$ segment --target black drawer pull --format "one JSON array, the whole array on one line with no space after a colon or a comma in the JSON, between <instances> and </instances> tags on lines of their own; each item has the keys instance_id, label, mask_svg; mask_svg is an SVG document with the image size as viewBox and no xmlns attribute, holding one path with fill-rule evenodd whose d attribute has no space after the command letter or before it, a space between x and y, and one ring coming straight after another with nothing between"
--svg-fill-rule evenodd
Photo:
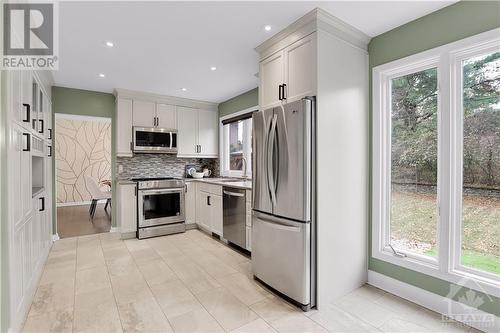
<instances>
[{"instance_id":1,"label":"black drawer pull","mask_svg":"<svg viewBox=\"0 0 500 333\"><path fill-rule=\"evenodd\" d=\"M49 135L48 139L52 139L52 129L48 129Z\"/></svg>"},{"instance_id":2,"label":"black drawer pull","mask_svg":"<svg viewBox=\"0 0 500 333\"><path fill-rule=\"evenodd\" d=\"M49 145L48 147L49 151L48 157L52 157L52 146Z\"/></svg>"},{"instance_id":3,"label":"black drawer pull","mask_svg":"<svg viewBox=\"0 0 500 333\"><path fill-rule=\"evenodd\" d=\"M45 211L45 198L43 197L38 198L41 200L41 203L42 207L38 210L41 211Z\"/></svg>"},{"instance_id":4,"label":"black drawer pull","mask_svg":"<svg viewBox=\"0 0 500 333\"><path fill-rule=\"evenodd\" d=\"M39 122L41 126L41 130L39 130L39 133L43 133L44 131L44 120L39 120Z\"/></svg>"},{"instance_id":5,"label":"black drawer pull","mask_svg":"<svg viewBox=\"0 0 500 333\"><path fill-rule=\"evenodd\" d=\"M22 120L24 121L22 122L28 122L28 123L30 122L31 108L30 104L26 104L24 103L22 104L25 108L26 106L26 118Z\"/></svg>"},{"instance_id":6,"label":"black drawer pull","mask_svg":"<svg viewBox=\"0 0 500 333\"><path fill-rule=\"evenodd\" d=\"M27 140L26 148L23 148L23 151L30 151L31 149L31 135L28 133L23 133L23 136L25 136Z\"/></svg>"}]
</instances>

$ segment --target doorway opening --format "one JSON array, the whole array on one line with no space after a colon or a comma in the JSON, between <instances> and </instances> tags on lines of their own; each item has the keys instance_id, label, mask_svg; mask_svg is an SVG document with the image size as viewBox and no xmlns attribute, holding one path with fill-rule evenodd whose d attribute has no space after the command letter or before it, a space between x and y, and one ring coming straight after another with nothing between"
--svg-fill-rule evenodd
<instances>
[{"instance_id":1,"label":"doorway opening","mask_svg":"<svg viewBox=\"0 0 500 333\"><path fill-rule=\"evenodd\" d=\"M57 231L59 238L64 238L109 232L112 226L111 205L112 172L111 167L111 118L85 116L55 113L55 169L57 220Z\"/></svg>"}]
</instances>

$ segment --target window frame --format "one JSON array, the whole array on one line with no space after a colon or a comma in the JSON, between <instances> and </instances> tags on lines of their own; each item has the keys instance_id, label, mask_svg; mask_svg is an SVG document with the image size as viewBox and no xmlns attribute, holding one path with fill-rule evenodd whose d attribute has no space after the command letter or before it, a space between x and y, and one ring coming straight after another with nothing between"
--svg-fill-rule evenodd
<instances>
[{"instance_id":1,"label":"window frame","mask_svg":"<svg viewBox=\"0 0 500 333\"><path fill-rule=\"evenodd\" d=\"M371 254L374 258L474 289L480 289L496 296L500 296L500 279L493 274L466 267L460 266L460 254L455 251L461 248L462 156L462 133L463 129L462 92L461 82L462 74L461 60L472 57L476 54L486 53L488 49L498 49L500 42L500 27L468 38L377 66L372 69L372 191L372 217ZM398 257L385 244L390 231L391 158L391 79L434 67L438 70L438 169L437 182L438 214L437 243L438 256L435 261L396 249L408 256L404 258Z\"/></svg>"},{"instance_id":2,"label":"window frame","mask_svg":"<svg viewBox=\"0 0 500 333\"><path fill-rule=\"evenodd\" d=\"M243 177L243 170L229 170L229 159L227 158L229 153L228 140L229 139L228 130L225 130L222 121L228 119L241 115L247 114L258 110L258 106L254 106L219 118L219 151L220 171L220 175L224 177ZM252 176L251 146L252 128L244 130L244 134L247 140L250 140L250 145L244 145L244 151L243 153L247 160L247 175L250 180Z\"/></svg>"}]
</instances>

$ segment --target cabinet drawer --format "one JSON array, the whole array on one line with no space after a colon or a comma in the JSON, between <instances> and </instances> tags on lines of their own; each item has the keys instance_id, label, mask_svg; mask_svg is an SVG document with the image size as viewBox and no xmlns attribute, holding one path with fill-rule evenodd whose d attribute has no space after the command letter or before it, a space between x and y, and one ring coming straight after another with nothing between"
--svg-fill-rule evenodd
<instances>
[{"instance_id":1,"label":"cabinet drawer","mask_svg":"<svg viewBox=\"0 0 500 333\"><path fill-rule=\"evenodd\" d=\"M207 192L215 195L219 195L222 196L222 186L218 185L204 183L200 182L198 185L198 189L201 191Z\"/></svg>"}]
</instances>

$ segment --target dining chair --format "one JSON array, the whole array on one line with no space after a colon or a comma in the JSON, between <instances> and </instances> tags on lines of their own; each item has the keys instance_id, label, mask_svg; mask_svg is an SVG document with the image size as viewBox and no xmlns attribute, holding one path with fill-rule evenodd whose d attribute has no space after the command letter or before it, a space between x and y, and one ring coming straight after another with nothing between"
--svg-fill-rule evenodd
<instances>
[{"instance_id":1,"label":"dining chair","mask_svg":"<svg viewBox=\"0 0 500 333\"><path fill-rule=\"evenodd\" d=\"M102 191L99 186L96 180L90 176L86 176L85 179L87 187L91 195L91 200L92 198L91 204L89 209L89 213L92 219L94 217L97 204L100 200L106 200L106 204L104 208L106 210L111 201L111 195L112 197L111 191Z\"/></svg>"}]
</instances>

